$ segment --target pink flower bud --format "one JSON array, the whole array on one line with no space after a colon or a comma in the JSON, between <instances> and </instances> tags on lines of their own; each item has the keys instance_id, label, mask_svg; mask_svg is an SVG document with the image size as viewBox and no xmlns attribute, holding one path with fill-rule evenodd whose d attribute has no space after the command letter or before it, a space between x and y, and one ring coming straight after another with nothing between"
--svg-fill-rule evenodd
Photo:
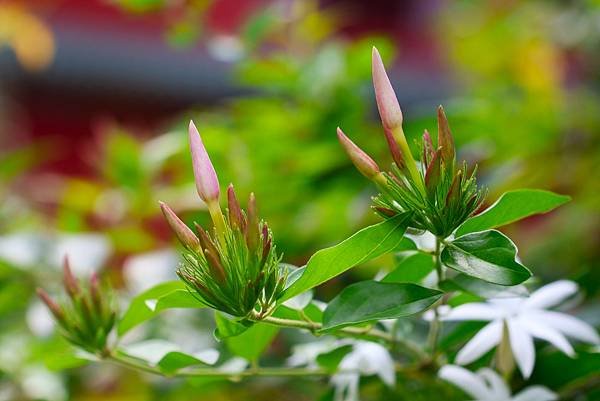
<instances>
[{"instance_id":1,"label":"pink flower bud","mask_svg":"<svg viewBox=\"0 0 600 401\"><path fill-rule=\"evenodd\" d=\"M441 156L443 161L448 165L454 162L455 158L455 149L454 142L446 116L443 108L440 104L437 111L438 119L438 147L441 147Z\"/></svg>"},{"instance_id":2,"label":"pink flower bud","mask_svg":"<svg viewBox=\"0 0 600 401\"><path fill-rule=\"evenodd\" d=\"M37 288L36 291L39 297L49 309L55 318L61 323L65 323L65 315L61 307L41 288Z\"/></svg>"},{"instance_id":3,"label":"pink flower bud","mask_svg":"<svg viewBox=\"0 0 600 401\"><path fill-rule=\"evenodd\" d=\"M78 296L80 292L80 288L76 278L75 278L70 267L70 263L67 255L65 255L63 259L63 264L64 286L69 296L74 299Z\"/></svg>"},{"instance_id":4,"label":"pink flower bud","mask_svg":"<svg viewBox=\"0 0 600 401\"><path fill-rule=\"evenodd\" d=\"M194 121L190 121L189 128L189 139L191 151L193 167L197 190L201 199L208 203L218 200L220 192L218 178L203 143L199 133L193 122Z\"/></svg>"},{"instance_id":5,"label":"pink flower bud","mask_svg":"<svg viewBox=\"0 0 600 401\"><path fill-rule=\"evenodd\" d=\"M369 179L373 179L380 174L380 169L374 160L355 144L344 134L342 130L338 127L337 130L337 135L339 140L345 151L359 172Z\"/></svg>"},{"instance_id":6,"label":"pink flower bud","mask_svg":"<svg viewBox=\"0 0 600 401\"><path fill-rule=\"evenodd\" d=\"M181 243L186 247L192 250L196 251L200 249L200 241L196 236L187 226L184 222L180 220L173 210L166 204L162 202L159 202L161 210L163 214L169 225L178 238Z\"/></svg>"},{"instance_id":7,"label":"pink flower bud","mask_svg":"<svg viewBox=\"0 0 600 401\"><path fill-rule=\"evenodd\" d=\"M372 57L372 74L377 104L384 128L391 130L402 125L403 117L396 95L387 75L380 55L377 49L373 46Z\"/></svg>"}]
</instances>

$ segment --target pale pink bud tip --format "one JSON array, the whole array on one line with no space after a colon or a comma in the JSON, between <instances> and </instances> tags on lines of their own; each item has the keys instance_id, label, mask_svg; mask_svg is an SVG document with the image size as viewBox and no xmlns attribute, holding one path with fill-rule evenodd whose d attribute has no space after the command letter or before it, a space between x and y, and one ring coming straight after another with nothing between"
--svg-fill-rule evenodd
<instances>
[{"instance_id":1,"label":"pale pink bud tip","mask_svg":"<svg viewBox=\"0 0 600 401\"><path fill-rule=\"evenodd\" d=\"M377 49L373 46L372 59L372 74L377 104L383 125L386 129L393 129L402 125L403 118L399 103L384 67L381 57Z\"/></svg>"},{"instance_id":2,"label":"pale pink bud tip","mask_svg":"<svg viewBox=\"0 0 600 401\"><path fill-rule=\"evenodd\" d=\"M191 151L194 174L198 193L201 199L208 203L213 201L218 200L220 191L217 175L197 129L192 121L190 121L189 128L189 139Z\"/></svg>"},{"instance_id":3,"label":"pale pink bud tip","mask_svg":"<svg viewBox=\"0 0 600 401\"><path fill-rule=\"evenodd\" d=\"M159 202L161 210L170 227L176 235L180 242L185 246L193 250L197 250L200 248L200 244L199 240L196 236L175 213L168 205L163 202Z\"/></svg>"},{"instance_id":4,"label":"pale pink bud tip","mask_svg":"<svg viewBox=\"0 0 600 401\"><path fill-rule=\"evenodd\" d=\"M374 160L355 144L344 134L342 130L338 127L337 130L337 135L340 142L344 149L359 172L371 180L380 173L380 169Z\"/></svg>"}]
</instances>

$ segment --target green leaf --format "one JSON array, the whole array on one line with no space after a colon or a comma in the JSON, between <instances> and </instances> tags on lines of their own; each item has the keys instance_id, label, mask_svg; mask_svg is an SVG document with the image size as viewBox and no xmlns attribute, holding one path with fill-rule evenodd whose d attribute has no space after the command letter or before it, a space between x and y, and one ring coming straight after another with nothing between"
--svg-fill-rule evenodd
<instances>
[{"instance_id":1,"label":"green leaf","mask_svg":"<svg viewBox=\"0 0 600 401\"><path fill-rule=\"evenodd\" d=\"M353 267L382 255L398 247L403 240L403 236L408 224L410 215L405 213L375 225L364 228L335 246L318 251L309 260L302 276L293 283L285 292L281 300L283 301L310 289L344 272Z\"/></svg>"},{"instance_id":2,"label":"green leaf","mask_svg":"<svg viewBox=\"0 0 600 401\"><path fill-rule=\"evenodd\" d=\"M432 255L416 251L402 252L403 257L395 269L384 277L381 281L384 282L408 282L419 283L435 268Z\"/></svg>"},{"instance_id":3,"label":"green leaf","mask_svg":"<svg viewBox=\"0 0 600 401\"><path fill-rule=\"evenodd\" d=\"M169 352L162 357L157 366L165 373L173 373L180 369L191 366L200 365L211 365L215 363L219 355L217 350L209 349L204 351L192 354L188 354L180 351L173 351Z\"/></svg>"},{"instance_id":4,"label":"green leaf","mask_svg":"<svg viewBox=\"0 0 600 401\"><path fill-rule=\"evenodd\" d=\"M411 315L423 311L439 299L443 294L439 291L408 283L384 283L370 280L356 283L347 287L335 298L330 302L323 315L323 331L338 329L346 326Z\"/></svg>"},{"instance_id":5,"label":"green leaf","mask_svg":"<svg viewBox=\"0 0 600 401\"><path fill-rule=\"evenodd\" d=\"M140 324L156 316L160 311L170 308L200 308L206 306L198 300L185 288L185 284L180 281L170 281L158 285L149 289L133 298L127 310L119 322L117 331L120 337L128 331Z\"/></svg>"},{"instance_id":6,"label":"green leaf","mask_svg":"<svg viewBox=\"0 0 600 401\"><path fill-rule=\"evenodd\" d=\"M489 230L469 234L459 237L446 244L441 255L441 261L445 265L468 275L488 282L507 286L511 286L519 284L531 277L531 272L524 266L516 261L517 248L511 240L498 231L494 230Z\"/></svg>"},{"instance_id":7,"label":"green leaf","mask_svg":"<svg viewBox=\"0 0 600 401\"><path fill-rule=\"evenodd\" d=\"M215 310L215 318L216 328L214 334L217 340L222 340L231 337L237 336L241 334L247 330L251 327L253 323L249 321L239 321L228 317L224 314Z\"/></svg>"},{"instance_id":8,"label":"green leaf","mask_svg":"<svg viewBox=\"0 0 600 401\"><path fill-rule=\"evenodd\" d=\"M257 323L238 336L226 338L225 343L231 352L250 361L256 360L260 355L268 346L277 334L279 330L278 327L264 323Z\"/></svg>"},{"instance_id":9,"label":"green leaf","mask_svg":"<svg viewBox=\"0 0 600 401\"><path fill-rule=\"evenodd\" d=\"M531 189L521 189L504 193L496 202L480 214L469 219L462 224L457 230L456 235L458 236L473 232L481 231L505 225L535 214L546 213L567 202L572 198L568 196L556 194L550 191Z\"/></svg>"},{"instance_id":10,"label":"green leaf","mask_svg":"<svg viewBox=\"0 0 600 401\"><path fill-rule=\"evenodd\" d=\"M484 298L515 297L522 297L527 295L528 293L525 287L521 285L513 286L507 286L490 283L461 273L451 279L440 282L440 288L447 292L452 291L462 291Z\"/></svg>"},{"instance_id":11,"label":"green leaf","mask_svg":"<svg viewBox=\"0 0 600 401\"><path fill-rule=\"evenodd\" d=\"M218 351L211 349L207 349L196 353L190 354L181 351L178 345L165 340L155 339L132 344L122 347L119 352L128 356L146 361L150 366L158 366L164 373L172 373L179 369L189 366L196 365L213 365L218 359L219 355Z\"/></svg>"}]
</instances>

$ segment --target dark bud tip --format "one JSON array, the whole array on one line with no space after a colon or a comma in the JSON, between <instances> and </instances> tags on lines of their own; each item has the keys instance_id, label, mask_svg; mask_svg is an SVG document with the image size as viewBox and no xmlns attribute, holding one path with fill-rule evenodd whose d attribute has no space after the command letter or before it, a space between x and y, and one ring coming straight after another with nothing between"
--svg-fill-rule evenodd
<instances>
[{"instance_id":1,"label":"dark bud tip","mask_svg":"<svg viewBox=\"0 0 600 401\"><path fill-rule=\"evenodd\" d=\"M63 266L64 286L69 296L73 299L80 294L80 288L76 278L73 274L71 269L69 260L68 255L65 255L63 259Z\"/></svg>"},{"instance_id":2,"label":"dark bud tip","mask_svg":"<svg viewBox=\"0 0 600 401\"><path fill-rule=\"evenodd\" d=\"M233 184L230 184L227 189L228 205L229 221L231 225L243 230L245 223L243 214L235 193L234 189Z\"/></svg>"},{"instance_id":3,"label":"dark bud tip","mask_svg":"<svg viewBox=\"0 0 600 401\"><path fill-rule=\"evenodd\" d=\"M46 291L41 288L36 288L36 292L38 296L42 301L46 305L57 320L62 321L64 320L64 314L60 306L48 295Z\"/></svg>"}]
</instances>

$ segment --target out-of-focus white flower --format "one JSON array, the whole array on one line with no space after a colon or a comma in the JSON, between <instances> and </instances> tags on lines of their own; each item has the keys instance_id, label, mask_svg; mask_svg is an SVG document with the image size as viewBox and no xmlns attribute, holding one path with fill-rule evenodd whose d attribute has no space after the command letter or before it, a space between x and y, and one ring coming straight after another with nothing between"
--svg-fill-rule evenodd
<instances>
[{"instance_id":1,"label":"out-of-focus white flower","mask_svg":"<svg viewBox=\"0 0 600 401\"><path fill-rule=\"evenodd\" d=\"M21 385L24 393L31 399L41 399L51 401L62 401L67 399L67 392L63 381L59 375L51 372L41 366L30 366L23 371L23 376L21 381Z\"/></svg>"},{"instance_id":2,"label":"out-of-focus white flower","mask_svg":"<svg viewBox=\"0 0 600 401\"><path fill-rule=\"evenodd\" d=\"M42 337L46 337L53 333L55 325L53 317L46 306L36 299L31 304L27 310L26 315L26 321L29 328L34 335Z\"/></svg>"},{"instance_id":3,"label":"out-of-focus white flower","mask_svg":"<svg viewBox=\"0 0 600 401\"><path fill-rule=\"evenodd\" d=\"M323 340L295 345L292 349L292 355L288 358L286 362L288 366L306 366L310 368L317 368L318 366L316 360L319 355L331 351L339 346L344 345L343 341L336 340L328 337L323 339Z\"/></svg>"},{"instance_id":4,"label":"out-of-focus white flower","mask_svg":"<svg viewBox=\"0 0 600 401\"><path fill-rule=\"evenodd\" d=\"M474 373L464 368L453 365L446 365L439 370L439 377L453 384L458 387L470 396L474 397L472 401L552 401L558 399L557 395L546 388L542 386L531 386L512 396L509 388L500 376L494 371L487 368L483 368Z\"/></svg>"},{"instance_id":5,"label":"out-of-focus white flower","mask_svg":"<svg viewBox=\"0 0 600 401\"><path fill-rule=\"evenodd\" d=\"M21 268L30 268L42 258L44 240L42 236L38 234L29 232L21 232L2 236L0 236L0 258L11 264Z\"/></svg>"},{"instance_id":6,"label":"out-of-focus white flower","mask_svg":"<svg viewBox=\"0 0 600 401\"><path fill-rule=\"evenodd\" d=\"M433 252L435 249L435 245L436 239L434 235L428 231L426 231L422 234L417 235L408 233L404 235L410 239L414 242L418 249L427 252Z\"/></svg>"},{"instance_id":7,"label":"out-of-focus white flower","mask_svg":"<svg viewBox=\"0 0 600 401\"><path fill-rule=\"evenodd\" d=\"M80 233L76 234L66 234L60 235L55 239L54 246L49 250L48 259L49 264L57 268L62 268L64 258L67 254L75 276L88 276L93 272L98 271L104 264L112 251L112 247L107 237L103 235L94 233Z\"/></svg>"},{"instance_id":8,"label":"out-of-focus white flower","mask_svg":"<svg viewBox=\"0 0 600 401\"><path fill-rule=\"evenodd\" d=\"M508 298L488 300L484 303L470 303L456 307L442 317L443 320L458 321L491 321L476 334L457 355L455 362L461 365L468 364L476 360L502 341L504 324L508 330L509 343L518 366L524 377L528 378L532 373L535 362L535 351L533 338L542 339L550 343L569 356L574 356L574 351L566 337L593 344L600 344L600 338L593 327L582 321L568 314L552 311L547 309L556 306L577 292L577 285L571 281L561 280L542 287L536 291L528 298Z\"/></svg>"},{"instance_id":9,"label":"out-of-focus white flower","mask_svg":"<svg viewBox=\"0 0 600 401\"><path fill-rule=\"evenodd\" d=\"M217 369L223 372L232 374L239 373L245 370L248 365L248 361L246 359L239 357L233 357L222 364Z\"/></svg>"},{"instance_id":10,"label":"out-of-focus white flower","mask_svg":"<svg viewBox=\"0 0 600 401\"><path fill-rule=\"evenodd\" d=\"M389 386L394 386L396 381L394 362L386 348L378 344L364 341L359 341L354 343L352 351L344 356L338 367L339 373L337 373L331 378L331 382L335 387L335 401L355 401L359 399L359 385L360 375L378 375L383 382Z\"/></svg>"},{"instance_id":11,"label":"out-of-focus white flower","mask_svg":"<svg viewBox=\"0 0 600 401\"><path fill-rule=\"evenodd\" d=\"M176 278L175 272L179 259L178 254L171 249L164 249L140 254L129 257L124 263L124 275L128 288L134 293L139 293L155 285L168 280Z\"/></svg>"}]
</instances>

